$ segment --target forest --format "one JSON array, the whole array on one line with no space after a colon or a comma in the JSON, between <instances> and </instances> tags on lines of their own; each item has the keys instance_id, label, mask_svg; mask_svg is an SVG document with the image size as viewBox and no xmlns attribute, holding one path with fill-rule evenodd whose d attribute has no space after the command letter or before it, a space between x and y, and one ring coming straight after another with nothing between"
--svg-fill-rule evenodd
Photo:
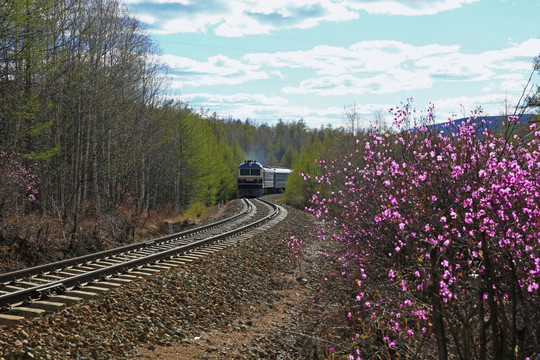
<instances>
[{"instance_id":1,"label":"forest","mask_svg":"<svg viewBox=\"0 0 540 360\"><path fill-rule=\"evenodd\" d=\"M16 268L112 246L118 242L133 241L145 217L156 211L186 212L196 219L208 207L234 198L236 194L236 169L239 163L248 158L270 165L291 166L305 143L319 143L344 131L330 128L311 129L301 120L286 123L276 118L276 125L258 124L251 120L224 119L206 109L195 110L188 105L166 97L168 69L160 62L160 51L152 41L142 25L118 0L0 0L0 148L0 269ZM43 251L55 247L57 252Z\"/></svg>"}]
</instances>

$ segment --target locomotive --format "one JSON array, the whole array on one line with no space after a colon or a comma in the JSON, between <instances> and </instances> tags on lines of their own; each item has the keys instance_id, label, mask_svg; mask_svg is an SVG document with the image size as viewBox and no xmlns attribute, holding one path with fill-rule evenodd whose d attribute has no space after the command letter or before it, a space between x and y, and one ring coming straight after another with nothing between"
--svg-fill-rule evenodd
<instances>
[{"instance_id":1,"label":"locomotive","mask_svg":"<svg viewBox=\"0 0 540 360\"><path fill-rule=\"evenodd\" d=\"M284 191L287 179L292 170L283 168L264 166L256 161L252 160L247 160L238 166L238 197L259 197L265 194Z\"/></svg>"}]
</instances>

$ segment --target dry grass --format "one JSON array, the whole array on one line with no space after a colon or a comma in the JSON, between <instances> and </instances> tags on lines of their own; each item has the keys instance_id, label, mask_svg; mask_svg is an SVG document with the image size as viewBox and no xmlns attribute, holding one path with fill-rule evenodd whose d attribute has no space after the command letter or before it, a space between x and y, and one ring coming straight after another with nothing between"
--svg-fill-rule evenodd
<instances>
[{"instance_id":1,"label":"dry grass","mask_svg":"<svg viewBox=\"0 0 540 360\"><path fill-rule=\"evenodd\" d=\"M122 206L96 211L92 204L88 204L75 216L65 217L57 213L32 213L10 217L6 221L6 237L0 235L0 269L1 273L81 255L122 245L164 235L169 233L168 221L173 222L175 231L195 223L191 214L180 214L168 207L141 213L132 207ZM206 209L205 214L211 212ZM198 221L204 217L200 216Z\"/></svg>"}]
</instances>

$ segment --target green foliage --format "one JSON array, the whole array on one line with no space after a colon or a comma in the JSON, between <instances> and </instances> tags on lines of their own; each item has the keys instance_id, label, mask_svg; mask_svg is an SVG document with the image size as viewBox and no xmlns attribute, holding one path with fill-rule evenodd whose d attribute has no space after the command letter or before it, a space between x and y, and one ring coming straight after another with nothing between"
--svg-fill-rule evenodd
<instances>
[{"instance_id":1,"label":"green foliage","mask_svg":"<svg viewBox=\"0 0 540 360\"><path fill-rule=\"evenodd\" d=\"M53 126L54 122L52 119L51 120L45 123L41 124L37 124L32 127L28 130L28 134L33 137L41 135L47 130L49 129Z\"/></svg>"},{"instance_id":2,"label":"green foliage","mask_svg":"<svg viewBox=\"0 0 540 360\"><path fill-rule=\"evenodd\" d=\"M286 185L285 197L284 199L287 203L300 208L307 206L312 194L324 191L323 187L315 181L315 177L319 175L320 168L317 164L317 160L324 158L335 151L336 144L344 141L335 141L338 136L341 140L345 135L338 131L328 128L312 134L309 142L305 143L302 147L298 155L294 157L292 164L293 173L290 175Z\"/></svg>"},{"instance_id":3,"label":"green foliage","mask_svg":"<svg viewBox=\"0 0 540 360\"><path fill-rule=\"evenodd\" d=\"M171 171L163 181L164 184L174 184L171 189L173 193L170 199L174 199L174 208L178 210L191 207L193 203L202 203L208 206L215 204L222 200L228 200L235 196L236 190L236 170L238 165L245 156L238 143L230 143L231 138L227 132L225 122L214 117L208 118L201 114L196 113L182 104L171 104L166 106L161 110L168 119L160 126L166 127L166 137L162 142L161 152L169 153L167 162Z\"/></svg>"},{"instance_id":4,"label":"green foliage","mask_svg":"<svg viewBox=\"0 0 540 360\"><path fill-rule=\"evenodd\" d=\"M237 143L242 149L246 155L247 159L259 161L265 165L282 166L290 167L294 157L300 150L304 143L310 141L309 138L313 130L306 127L303 120L288 122L278 121L277 125L271 126L264 124L257 125L247 119L245 122L230 119L224 122L228 136L230 144Z\"/></svg>"},{"instance_id":5,"label":"green foliage","mask_svg":"<svg viewBox=\"0 0 540 360\"><path fill-rule=\"evenodd\" d=\"M203 215L205 214L208 209L205 203L200 201L194 201L190 206L184 213L184 217L185 216L189 219L194 220L198 219Z\"/></svg>"},{"instance_id":6,"label":"green foliage","mask_svg":"<svg viewBox=\"0 0 540 360\"><path fill-rule=\"evenodd\" d=\"M284 167L291 168L293 167L293 163L294 159L298 156L298 153L296 149L295 149L291 146L289 146L286 151L281 160L281 163Z\"/></svg>"},{"instance_id":7,"label":"green foliage","mask_svg":"<svg viewBox=\"0 0 540 360\"><path fill-rule=\"evenodd\" d=\"M44 160L48 160L57 155L60 150L60 148L59 147L55 147L53 148L48 150L44 152L27 154L24 156L30 159L41 161Z\"/></svg>"},{"instance_id":8,"label":"green foliage","mask_svg":"<svg viewBox=\"0 0 540 360\"><path fill-rule=\"evenodd\" d=\"M217 200L218 188L225 168L220 155L216 135L213 133L207 120L195 118L192 125L193 129L193 133L192 142L195 147L195 151L189 161L193 174L193 179L192 183L194 194L194 198L198 201L204 202L209 205L215 204Z\"/></svg>"},{"instance_id":9,"label":"green foliage","mask_svg":"<svg viewBox=\"0 0 540 360\"><path fill-rule=\"evenodd\" d=\"M308 203L309 196L315 191L314 187L316 186L314 180L305 176L305 174L312 174L312 176L316 175L315 170L316 172L316 161L320 156L321 143L319 142L307 145L301 149L300 153L293 164L294 171L290 175L286 185L285 198L285 202L294 206L301 208L305 207Z\"/></svg>"}]
</instances>

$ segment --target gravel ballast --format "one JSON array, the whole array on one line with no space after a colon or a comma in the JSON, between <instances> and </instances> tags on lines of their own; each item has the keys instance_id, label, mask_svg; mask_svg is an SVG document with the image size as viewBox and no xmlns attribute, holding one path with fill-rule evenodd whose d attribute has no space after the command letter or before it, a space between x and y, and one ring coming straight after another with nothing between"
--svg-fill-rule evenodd
<instances>
[{"instance_id":1,"label":"gravel ballast","mask_svg":"<svg viewBox=\"0 0 540 360\"><path fill-rule=\"evenodd\" d=\"M209 359L284 359L317 358L317 350L321 345L313 342L313 338L305 334L304 314L312 302L319 270L310 267L319 266L314 255L317 244L310 245L301 269L291 259L287 245L281 240L292 235L304 239L316 225L312 217L298 210L288 208L288 217L264 233L238 242L227 251L220 252L213 256L171 269L158 275L140 279L111 292L105 297L84 302L15 326L0 326L0 359Z\"/></svg>"}]
</instances>

